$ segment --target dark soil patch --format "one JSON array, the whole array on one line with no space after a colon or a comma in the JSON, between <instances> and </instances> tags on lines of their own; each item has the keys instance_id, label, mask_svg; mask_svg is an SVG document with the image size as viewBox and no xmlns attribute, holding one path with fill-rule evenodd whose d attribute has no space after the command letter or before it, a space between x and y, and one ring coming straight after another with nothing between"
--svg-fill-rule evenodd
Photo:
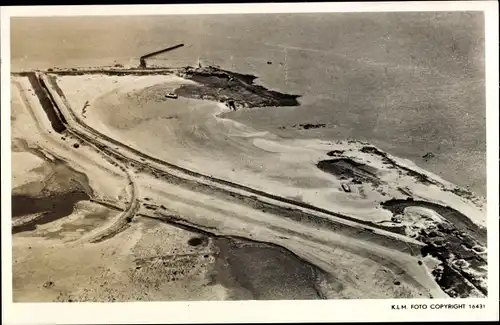
<instances>
[{"instance_id":1,"label":"dark soil patch","mask_svg":"<svg viewBox=\"0 0 500 325\"><path fill-rule=\"evenodd\" d=\"M301 128L306 130L311 129L323 128L326 127L326 124L311 124L307 123L309 124L303 124L293 125L293 127L296 127Z\"/></svg>"}]
</instances>

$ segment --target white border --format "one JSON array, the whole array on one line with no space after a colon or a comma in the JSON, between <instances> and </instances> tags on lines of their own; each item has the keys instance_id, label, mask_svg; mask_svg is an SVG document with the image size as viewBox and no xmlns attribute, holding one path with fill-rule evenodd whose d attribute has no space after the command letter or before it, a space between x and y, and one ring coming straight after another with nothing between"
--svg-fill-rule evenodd
<instances>
[{"instance_id":1,"label":"white border","mask_svg":"<svg viewBox=\"0 0 500 325\"><path fill-rule=\"evenodd\" d=\"M207 323L240 322L321 322L344 321L431 321L446 320L450 321L499 320L498 300L498 284L499 274L498 247L499 205L498 168L499 154L498 122L499 118L498 71L499 54L498 49L498 3L494 1L443 1L441 2L299 3L281 4L167 5L112 6L112 15L159 15L262 13L338 12L451 11L484 11L485 16L487 119L487 129L488 221L489 295L488 299L432 300L423 299L401 300L392 299L374 300L287 301L207 302L175 302L163 303L149 302L100 304L90 303L80 303L64 304L58 303L30 304L12 303L12 275L10 222L11 196L10 103L10 16L71 16L108 15L109 6L84 6L1 7L1 127L2 227L2 324L68 323L104 324L127 323ZM391 304L471 303L486 303L487 308L480 310L417 310L391 311Z\"/></svg>"},{"instance_id":2,"label":"white border","mask_svg":"<svg viewBox=\"0 0 500 325\"><path fill-rule=\"evenodd\" d=\"M3 8L11 16L24 16L28 17L43 16L92 16L143 15L180 15L203 14L249 14L256 13L261 14L265 13L340 12L393 12L416 11L475 11L494 10L496 1L408 1L406 2L360 2L302 3L225 4L167 5L131 5L109 6L96 5L86 6L38 6L24 7L16 6ZM105 8L112 8L112 14L108 13Z\"/></svg>"}]
</instances>

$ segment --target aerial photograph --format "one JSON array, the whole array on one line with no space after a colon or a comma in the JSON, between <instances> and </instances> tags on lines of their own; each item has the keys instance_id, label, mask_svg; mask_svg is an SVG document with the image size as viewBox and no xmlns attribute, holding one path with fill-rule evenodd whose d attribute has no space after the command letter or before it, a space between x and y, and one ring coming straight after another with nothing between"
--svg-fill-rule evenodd
<instances>
[{"instance_id":1,"label":"aerial photograph","mask_svg":"<svg viewBox=\"0 0 500 325\"><path fill-rule=\"evenodd\" d=\"M453 298L487 297L485 27L482 11L427 12L318 13L14 17L10 19L12 215L12 293L14 302L91 302Z\"/></svg>"}]
</instances>

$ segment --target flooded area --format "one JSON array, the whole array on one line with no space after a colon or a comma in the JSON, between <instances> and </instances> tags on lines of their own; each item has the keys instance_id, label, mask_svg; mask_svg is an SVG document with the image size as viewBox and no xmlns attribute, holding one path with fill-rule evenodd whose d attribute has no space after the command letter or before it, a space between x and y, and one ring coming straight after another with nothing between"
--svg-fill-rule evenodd
<instances>
[{"instance_id":1,"label":"flooded area","mask_svg":"<svg viewBox=\"0 0 500 325\"><path fill-rule=\"evenodd\" d=\"M27 214L42 213L41 217L39 217L31 221L18 226L13 226L12 231L13 234L21 232L35 230L37 225L48 223L69 215L73 212L73 207L77 202L89 199L89 195L84 192L75 191L67 193L46 197L38 198L20 195L16 195L12 197L12 214L13 218L25 216Z\"/></svg>"},{"instance_id":2,"label":"flooded area","mask_svg":"<svg viewBox=\"0 0 500 325\"><path fill-rule=\"evenodd\" d=\"M87 201L93 196L93 191L90 187L87 175L75 170L62 160L54 157L48 156L46 152L37 146L19 138L14 138L12 142L17 155L24 155L24 160L38 161L38 165L34 165L28 170L13 169L13 176L14 184L11 197L12 215L13 222L12 227L12 234L36 230L38 225L47 224L71 215L74 211L75 206L82 201ZM16 156L12 159L16 164Z\"/></svg>"}]
</instances>

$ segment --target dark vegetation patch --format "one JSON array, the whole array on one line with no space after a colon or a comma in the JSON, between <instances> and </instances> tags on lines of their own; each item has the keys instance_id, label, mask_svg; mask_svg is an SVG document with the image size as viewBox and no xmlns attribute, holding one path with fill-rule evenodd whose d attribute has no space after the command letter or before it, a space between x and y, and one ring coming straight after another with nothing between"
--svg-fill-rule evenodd
<instances>
[{"instance_id":1,"label":"dark vegetation patch","mask_svg":"<svg viewBox=\"0 0 500 325\"><path fill-rule=\"evenodd\" d=\"M365 146L360 149L361 152L373 154L378 156L382 159L383 163L393 167L396 167L406 172L406 174L414 178L421 183L426 184L435 184L437 183L425 175L415 171L411 169L401 165L390 159L386 153L381 151L374 147L370 146Z\"/></svg>"},{"instance_id":2,"label":"dark vegetation patch","mask_svg":"<svg viewBox=\"0 0 500 325\"><path fill-rule=\"evenodd\" d=\"M487 230L484 228L480 227L474 223L466 216L460 212L450 207L437 204L432 202L415 200L409 200L393 199L384 202L380 205L386 209L389 210L394 214L403 214L406 207L410 207L412 206L425 208L433 210L447 220L448 220L451 225L458 230L469 234L482 244L486 244ZM448 227L444 225L440 225L440 227Z\"/></svg>"},{"instance_id":3,"label":"dark vegetation patch","mask_svg":"<svg viewBox=\"0 0 500 325\"><path fill-rule=\"evenodd\" d=\"M456 187L452 189L443 189L450 192L456 195L470 200L476 203L478 199L476 197L470 190L462 188Z\"/></svg>"},{"instance_id":4,"label":"dark vegetation patch","mask_svg":"<svg viewBox=\"0 0 500 325\"><path fill-rule=\"evenodd\" d=\"M377 169L373 167L360 163L348 158L337 158L339 159L322 160L317 163L317 167L323 171L332 174L340 179L347 179L352 180L358 183L361 182L365 183L366 182L371 183L376 185L380 183L380 182L377 176Z\"/></svg>"},{"instance_id":5,"label":"dark vegetation patch","mask_svg":"<svg viewBox=\"0 0 500 325\"><path fill-rule=\"evenodd\" d=\"M308 123L306 124L295 124L291 126L291 128L306 129L304 130L313 129L322 128L326 127L326 124L321 123L319 124L312 124ZM278 128L281 129L285 129L288 127L284 126L282 126Z\"/></svg>"},{"instance_id":6,"label":"dark vegetation patch","mask_svg":"<svg viewBox=\"0 0 500 325\"><path fill-rule=\"evenodd\" d=\"M430 229L422 229L416 239L426 244L421 250L422 256L430 255L442 262L432 273L440 287L452 297L468 298L474 290L478 290L487 296L487 289L475 273L485 273L481 268L487 265L486 260L471 247L483 247L486 243L486 229L477 226L464 215L458 211L446 206L442 206L431 202L410 200L398 200L394 199L382 203L382 207L389 210L396 215L403 215L406 207L415 206L431 209L447 220L436 224Z\"/></svg>"},{"instance_id":7,"label":"dark vegetation patch","mask_svg":"<svg viewBox=\"0 0 500 325\"><path fill-rule=\"evenodd\" d=\"M174 92L180 96L191 98L211 100L227 103L235 108L246 107L262 107L285 106L298 106L299 102L297 101L298 95L290 95L267 89L262 86L254 84L255 76L237 73L220 69L215 67L208 67L197 69L186 69L184 77L194 81L202 85L183 85Z\"/></svg>"},{"instance_id":8,"label":"dark vegetation patch","mask_svg":"<svg viewBox=\"0 0 500 325\"><path fill-rule=\"evenodd\" d=\"M311 129L323 128L326 127L326 124L321 124L323 123L317 124L311 124L307 123L309 124L302 124L294 125L291 127L296 127L301 128L306 130Z\"/></svg>"},{"instance_id":9,"label":"dark vegetation patch","mask_svg":"<svg viewBox=\"0 0 500 325\"><path fill-rule=\"evenodd\" d=\"M448 245L437 245L430 243L422 249L421 252L423 256L430 255L438 259L442 262L440 266L433 270L432 274L440 286L450 297L457 298L468 298L473 291L477 289L484 294L487 295L487 288L482 285L479 279L468 270L459 266L453 264L450 258L450 251ZM486 265L484 259L482 265ZM456 253L460 256L460 251Z\"/></svg>"}]
</instances>

